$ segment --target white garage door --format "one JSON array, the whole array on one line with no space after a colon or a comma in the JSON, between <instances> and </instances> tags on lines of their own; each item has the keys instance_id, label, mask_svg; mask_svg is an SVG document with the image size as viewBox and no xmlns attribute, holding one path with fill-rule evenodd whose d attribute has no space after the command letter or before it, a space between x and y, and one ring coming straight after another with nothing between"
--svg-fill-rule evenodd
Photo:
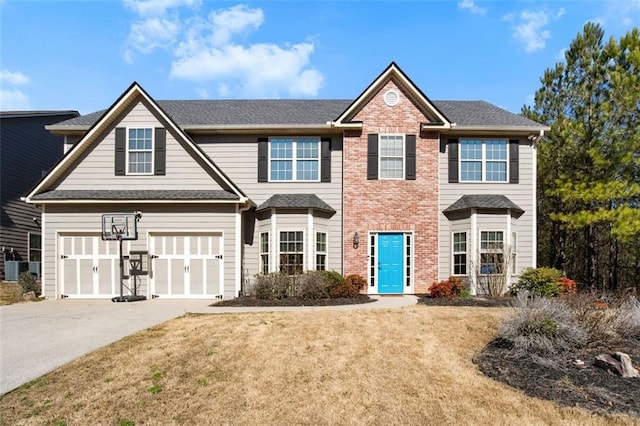
<instances>
[{"instance_id":1,"label":"white garage door","mask_svg":"<svg viewBox=\"0 0 640 426\"><path fill-rule=\"evenodd\" d=\"M221 232L189 234L175 233L150 233L150 239L149 252L152 259L152 267L150 283L151 287L151 292L154 297L173 298L213 298L223 295L223 237Z\"/></svg>"},{"instance_id":2,"label":"white garage door","mask_svg":"<svg viewBox=\"0 0 640 426\"><path fill-rule=\"evenodd\" d=\"M110 298L118 294L120 290L119 246L117 241L102 241L100 235L60 235L58 241L59 254L58 263L59 290L61 295L72 298ZM122 246L124 254L128 253L130 243L125 241Z\"/></svg>"}]
</instances>

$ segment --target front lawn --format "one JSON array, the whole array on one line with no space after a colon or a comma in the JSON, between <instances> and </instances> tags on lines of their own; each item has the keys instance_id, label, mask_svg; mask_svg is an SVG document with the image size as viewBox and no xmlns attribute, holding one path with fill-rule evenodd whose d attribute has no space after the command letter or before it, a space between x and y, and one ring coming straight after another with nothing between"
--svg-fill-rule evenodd
<instances>
[{"instance_id":1,"label":"front lawn","mask_svg":"<svg viewBox=\"0 0 640 426\"><path fill-rule=\"evenodd\" d=\"M497 321L509 311L503 308L447 307L417 305L406 309L188 315L133 335L67 365L0 398L0 424L236 424L240 425L257 424L410 424L640 424L640 419L623 416L605 416L533 398L483 375L471 360L494 337Z\"/></svg>"}]
</instances>

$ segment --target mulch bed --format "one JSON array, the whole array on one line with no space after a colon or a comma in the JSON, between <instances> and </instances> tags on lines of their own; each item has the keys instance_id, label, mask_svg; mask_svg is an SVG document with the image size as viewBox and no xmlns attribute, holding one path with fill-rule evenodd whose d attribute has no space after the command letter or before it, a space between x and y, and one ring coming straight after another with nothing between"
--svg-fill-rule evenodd
<instances>
[{"instance_id":1,"label":"mulch bed","mask_svg":"<svg viewBox=\"0 0 640 426\"><path fill-rule=\"evenodd\" d=\"M212 304L211 307L270 307L293 306L326 306L345 305L369 303L376 301L365 294L352 298L343 298L321 299L313 300L291 299L275 299L271 300L263 299L259 299L247 296L226 300Z\"/></svg>"},{"instance_id":2,"label":"mulch bed","mask_svg":"<svg viewBox=\"0 0 640 426\"><path fill-rule=\"evenodd\" d=\"M485 375L522 391L529 396L552 401L560 405L578 407L601 413L619 413L640 417L640 378L622 378L593 365L598 354L620 351L629 354L636 367L640 364L640 343L630 342L615 348L596 348L586 349L579 353L569 354L549 360L529 358L510 359L509 349L500 340L493 340L472 360ZM431 306L511 307L513 301L512 297L492 298L473 297L465 298L433 298L429 296L421 296L418 302ZM584 361L584 367L580 368L575 365L576 360Z\"/></svg>"}]
</instances>

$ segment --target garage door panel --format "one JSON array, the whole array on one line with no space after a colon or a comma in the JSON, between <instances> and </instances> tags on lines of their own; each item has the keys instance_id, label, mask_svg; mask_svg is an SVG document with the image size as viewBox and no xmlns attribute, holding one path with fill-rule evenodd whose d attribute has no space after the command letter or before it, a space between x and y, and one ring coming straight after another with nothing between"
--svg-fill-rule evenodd
<instances>
[{"instance_id":1,"label":"garage door panel","mask_svg":"<svg viewBox=\"0 0 640 426\"><path fill-rule=\"evenodd\" d=\"M206 275L205 280L206 290L207 294L219 294L221 290L220 289L220 280L221 260L217 259L205 259L206 267Z\"/></svg>"},{"instance_id":2,"label":"garage door panel","mask_svg":"<svg viewBox=\"0 0 640 426\"><path fill-rule=\"evenodd\" d=\"M94 286L94 263L93 259L79 259L78 275L79 289L79 294L84 295L95 295Z\"/></svg>"},{"instance_id":3,"label":"garage door panel","mask_svg":"<svg viewBox=\"0 0 640 426\"><path fill-rule=\"evenodd\" d=\"M115 279L118 278L118 293L119 291L119 263L117 266L114 261L107 259L99 259L97 268L98 276L98 293L101 295L113 295L116 291L115 284ZM116 272L116 267L117 269L117 275Z\"/></svg>"},{"instance_id":4,"label":"garage door panel","mask_svg":"<svg viewBox=\"0 0 640 426\"><path fill-rule=\"evenodd\" d=\"M171 289L170 294L175 295L185 295L185 268L184 259L170 259L170 285Z\"/></svg>"},{"instance_id":5,"label":"garage door panel","mask_svg":"<svg viewBox=\"0 0 640 426\"><path fill-rule=\"evenodd\" d=\"M169 263L167 259L155 259L152 274L153 279L155 284L155 288L154 293L159 294L165 295L169 293L168 282L169 284L168 276L169 272L168 267Z\"/></svg>"},{"instance_id":6,"label":"garage door panel","mask_svg":"<svg viewBox=\"0 0 640 426\"><path fill-rule=\"evenodd\" d=\"M62 289L63 294L72 295L78 295L78 288L77 284L78 280L78 267L79 259L65 259L61 260L62 274ZM72 243L68 241L69 245Z\"/></svg>"}]
</instances>

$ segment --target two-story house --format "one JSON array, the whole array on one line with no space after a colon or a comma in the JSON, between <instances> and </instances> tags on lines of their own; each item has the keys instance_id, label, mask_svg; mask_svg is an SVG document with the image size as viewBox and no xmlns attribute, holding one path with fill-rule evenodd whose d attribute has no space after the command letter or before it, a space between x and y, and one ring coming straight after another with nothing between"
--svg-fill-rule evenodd
<instances>
[{"instance_id":1,"label":"two-story house","mask_svg":"<svg viewBox=\"0 0 640 426\"><path fill-rule=\"evenodd\" d=\"M124 242L124 250L149 252L149 275L144 278L142 294L175 298L237 297L258 273L281 271L289 274L321 268L364 277L368 280L367 294L425 293L433 282L455 275L467 277L472 292L482 291L478 278L504 271L507 281L535 262L535 144L547 127L481 101L432 101L392 62L356 100L218 100L156 101L134 82L109 109L48 126L49 131L64 136L69 151L24 200L42 207L43 215L43 293L49 297L113 297L117 292L119 276L117 242L101 240L101 216L106 213L142 211L137 240Z\"/></svg>"}]
</instances>

